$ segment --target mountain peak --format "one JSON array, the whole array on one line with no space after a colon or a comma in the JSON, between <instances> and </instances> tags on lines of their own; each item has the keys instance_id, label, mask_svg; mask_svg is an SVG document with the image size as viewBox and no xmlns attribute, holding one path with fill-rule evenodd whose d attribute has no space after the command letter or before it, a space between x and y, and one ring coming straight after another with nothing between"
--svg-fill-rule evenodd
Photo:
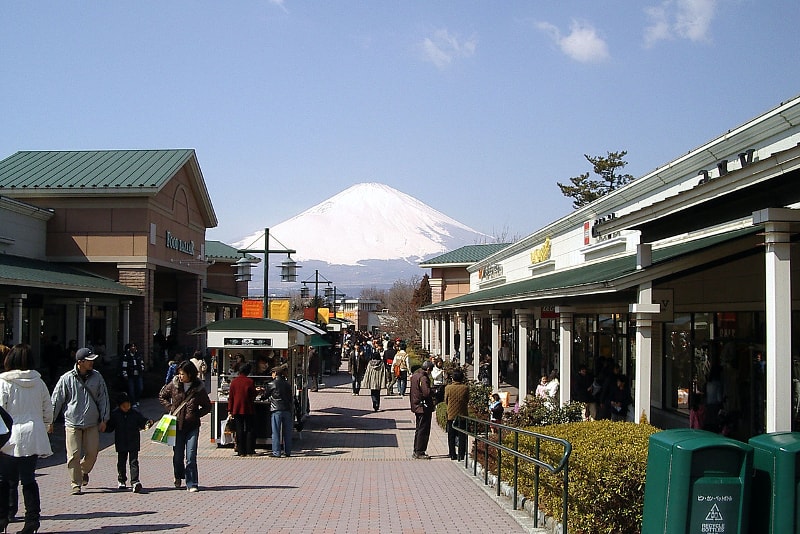
<instances>
[{"instance_id":1,"label":"mountain peak","mask_svg":"<svg viewBox=\"0 0 800 534\"><path fill-rule=\"evenodd\" d=\"M269 233L287 247L298 251L292 256L299 261L317 260L336 265L363 265L366 260L403 260L411 263L489 237L449 217L411 196L384 184L369 182L356 184L326 200L271 228ZM233 246L246 247L263 235L263 230L255 232Z\"/></svg>"}]
</instances>

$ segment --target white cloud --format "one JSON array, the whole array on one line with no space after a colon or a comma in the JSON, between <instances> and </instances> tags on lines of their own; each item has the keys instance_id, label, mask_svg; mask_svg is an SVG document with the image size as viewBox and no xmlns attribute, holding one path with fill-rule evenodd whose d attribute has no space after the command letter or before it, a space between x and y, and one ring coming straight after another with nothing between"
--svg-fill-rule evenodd
<instances>
[{"instance_id":1,"label":"white cloud","mask_svg":"<svg viewBox=\"0 0 800 534\"><path fill-rule=\"evenodd\" d=\"M572 21L569 35L562 36L560 30L552 24L543 22L536 25L539 29L548 33L553 41L561 50L565 54L577 61L586 63L603 61L609 58L608 44L598 34L594 27L586 23L576 21Z\"/></svg>"},{"instance_id":2,"label":"white cloud","mask_svg":"<svg viewBox=\"0 0 800 534\"><path fill-rule=\"evenodd\" d=\"M446 29L439 29L430 37L426 37L422 42L420 46L425 60L431 62L439 68L443 68L448 65L456 58L467 58L472 56L476 49L477 41L474 36L465 40L460 40L457 36L453 35Z\"/></svg>"},{"instance_id":3,"label":"white cloud","mask_svg":"<svg viewBox=\"0 0 800 534\"><path fill-rule=\"evenodd\" d=\"M650 25L645 28L644 37L645 45L649 47L662 40L678 38L691 40L695 42L707 40L709 31L716 9L717 0L664 0L659 6L649 7L644 10L650 21Z\"/></svg>"}]
</instances>

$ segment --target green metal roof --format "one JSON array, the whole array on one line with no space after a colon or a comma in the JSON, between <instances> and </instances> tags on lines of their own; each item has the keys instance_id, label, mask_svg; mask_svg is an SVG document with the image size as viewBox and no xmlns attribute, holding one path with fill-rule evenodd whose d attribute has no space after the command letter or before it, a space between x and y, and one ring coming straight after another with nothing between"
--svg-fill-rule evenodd
<instances>
[{"instance_id":1,"label":"green metal roof","mask_svg":"<svg viewBox=\"0 0 800 534\"><path fill-rule=\"evenodd\" d=\"M275 332L288 331L291 327L283 322L271 319L263 318L233 318L212 322L190 331L189 334L200 334L209 331L242 331L265 332Z\"/></svg>"},{"instance_id":2,"label":"green metal roof","mask_svg":"<svg viewBox=\"0 0 800 534\"><path fill-rule=\"evenodd\" d=\"M203 291L203 301L218 304L222 304L237 305L241 306L242 302L242 298L206 288Z\"/></svg>"},{"instance_id":3,"label":"green metal roof","mask_svg":"<svg viewBox=\"0 0 800 534\"><path fill-rule=\"evenodd\" d=\"M511 245L507 243L494 243L490 244L467 245L439 256L424 261L419 264L423 268L431 265L452 264L471 264L479 261Z\"/></svg>"},{"instance_id":4,"label":"green metal roof","mask_svg":"<svg viewBox=\"0 0 800 534\"><path fill-rule=\"evenodd\" d=\"M30 188L35 189L98 189L115 188L160 189L195 153L190 149L173 150L110 150L88 151L20 151L0 162L0 189Z\"/></svg>"},{"instance_id":5,"label":"green metal roof","mask_svg":"<svg viewBox=\"0 0 800 534\"><path fill-rule=\"evenodd\" d=\"M216 259L230 259L235 261L241 258L242 254L237 253L237 249L219 241L214 241L206 240L205 245L205 254L207 258Z\"/></svg>"},{"instance_id":6,"label":"green metal roof","mask_svg":"<svg viewBox=\"0 0 800 534\"><path fill-rule=\"evenodd\" d=\"M141 296L140 291L112 280L83 272L62 264L49 262L5 254L0 254L0 285L19 287L22 291L26 288L56 289L88 293L98 293L128 296Z\"/></svg>"},{"instance_id":7,"label":"green metal roof","mask_svg":"<svg viewBox=\"0 0 800 534\"><path fill-rule=\"evenodd\" d=\"M635 255L627 255L589 264L578 268L562 270L546 275L472 292L422 308L423 310L440 309L454 306L481 303L501 303L505 299L535 298L539 297L558 296L557 292L573 288L588 287L609 284L637 272ZM754 234L761 230L755 227L723 233L653 250L651 263L655 266L704 249L742 237Z\"/></svg>"}]
</instances>

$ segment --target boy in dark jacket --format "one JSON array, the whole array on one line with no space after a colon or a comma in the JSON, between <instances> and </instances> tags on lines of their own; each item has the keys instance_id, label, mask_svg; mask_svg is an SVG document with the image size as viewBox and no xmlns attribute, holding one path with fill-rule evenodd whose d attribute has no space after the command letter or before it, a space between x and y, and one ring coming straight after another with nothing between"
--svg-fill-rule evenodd
<instances>
[{"instance_id":1,"label":"boy in dark jacket","mask_svg":"<svg viewBox=\"0 0 800 534\"><path fill-rule=\"evenodd\" d=\"M132 491L138 494L143 489L139 479L139 470L138 455L140 448L140 431L153 425L153 421L146 418L137 410L132 407L128 394L124 392L117 397L118 407L111 412L110 418L106 426L105 432L115 432L115 448L117 452L118 490L127 490L126 461L130 464Z\"/></svg>"}]
</instances>

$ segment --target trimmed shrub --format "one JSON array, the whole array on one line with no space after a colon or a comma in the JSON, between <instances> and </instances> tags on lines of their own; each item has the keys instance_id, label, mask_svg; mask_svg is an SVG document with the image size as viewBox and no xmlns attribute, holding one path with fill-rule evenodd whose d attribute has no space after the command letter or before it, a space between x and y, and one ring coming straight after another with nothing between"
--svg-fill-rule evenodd
<instances>
[{"instance_id":1,"label":"trimmed shrub","mask_svg":"<svg viewBox=\"0 0 800 534\"><path fill-rule=\"evenodd\" d=\"M482 419L488 419L489 409L488 409L490 397L492 392L491 386L485 385L478 382L469 382L469 396L468 409L471 417Z\"/></svg>"},{"instance_id":2,"label":"trimmed shrub","mask_svg":"<svg viewBox=\"0 0 800 534\"><path fill-rule=\"evenodd\" d=\"M504 417L503 423L517 428L535 427L583 421L584 403L571 401L558 408L556 399L545 399L534 396L527 396L524 405L519 408L518 412L507 412Z\"/></svg>"},{"instance_id":3,"label":"trimmed shrub","mask_svg":"<svg viewBox=\"0 0 800 534\"><path fill-rule=\"evenodd\" d=\"M645 477L649 435L660 430L648 424L604 421L590 421L528 428L535 432L567 440L573 446L569 462L569 532L577 534L633 534L641 531ZM539 507L545 514L560 520L562 507L563 473L553 474L540 468ZM519 491L530 499L534 494L534 465L519 462ZM541 458L552 465L558 465L563 448L549 442L541 442ZM507 481L512 479L513 459L507 455L502 458L501 478ZM533 456L535 438L520 436L519 450ZM496 469L496 451L492 451L493 458L490 462L490 469ZM504 444L511 446L513 437L504 434Z\"/></svg>"}]
</instances>

